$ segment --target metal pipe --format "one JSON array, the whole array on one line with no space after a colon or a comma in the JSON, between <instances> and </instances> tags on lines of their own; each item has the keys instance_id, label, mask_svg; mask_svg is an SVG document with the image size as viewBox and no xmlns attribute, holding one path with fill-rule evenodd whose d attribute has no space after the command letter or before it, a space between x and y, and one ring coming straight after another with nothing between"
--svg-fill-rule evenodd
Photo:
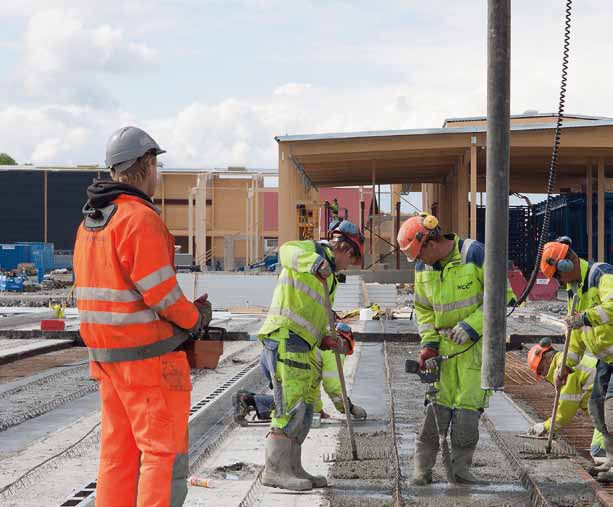
<instances>
[{"instance_id":1,"label":"metal pipe","mask_svg":"<svg viewBox=\"0 0 613 507\"><path fill-rule=\"evenodd\" d=\"M485 228L485 281L481 387L485 389L501 389L504 385L504 372L506 341L506 303L508 240L508 210L510 147L510 23L511 7L510 0L488 0L488 20L487 131L486 193L487 197Z\"/></svg>"}]
</instances>

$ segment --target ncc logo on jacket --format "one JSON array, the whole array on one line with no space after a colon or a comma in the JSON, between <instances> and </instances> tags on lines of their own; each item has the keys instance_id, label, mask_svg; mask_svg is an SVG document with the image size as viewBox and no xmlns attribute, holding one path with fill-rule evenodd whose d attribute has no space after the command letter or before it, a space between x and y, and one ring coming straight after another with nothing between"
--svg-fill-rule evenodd
<instances>
[{"instance_id":1,"label":"ncc logo on jacket","mask_svg":"<svg viewBox=\"0 0 613 507\"><path fill-rule=\"evenodd\" d=\"M472 286L473 282L474 281L471 281L464 284L460 284L457 286L458 290L467 290Z\"/></svg>"}]
</instances>

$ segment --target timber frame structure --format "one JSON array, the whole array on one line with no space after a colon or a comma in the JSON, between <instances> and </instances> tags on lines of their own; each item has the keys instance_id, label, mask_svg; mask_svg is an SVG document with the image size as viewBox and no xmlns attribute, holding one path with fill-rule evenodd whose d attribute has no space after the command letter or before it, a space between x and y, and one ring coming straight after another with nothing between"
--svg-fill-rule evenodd
<instances>
[{"instance_id":1,"label":"timber frame structure","mask_svg":"<svg viewBox=\"0 0 613 507\"><path fill-rule=\"evenodd\" d=\"M399 199L398 185L421 185L423 210L437 214L443 228L466 237L477 238L477 193L485 191L485 170L487 122L484 117L447 119L442 128L310 135L290 135L277 137L279 156L279 243L297 239L298 227L294 218L296 204L314 202L318 187L394 184L392 210ZM580 115L564 115L555 193L573 192L587 192L588 257L595 258L592 248L592 192L597 192L598 206L598 245L597 260L605 260L604 192L613 189L610 180L613 176L613 119ZM528 114L511 116L511 152L510 193L546 193L556 114Z\"/></svg>"}]
</instances>

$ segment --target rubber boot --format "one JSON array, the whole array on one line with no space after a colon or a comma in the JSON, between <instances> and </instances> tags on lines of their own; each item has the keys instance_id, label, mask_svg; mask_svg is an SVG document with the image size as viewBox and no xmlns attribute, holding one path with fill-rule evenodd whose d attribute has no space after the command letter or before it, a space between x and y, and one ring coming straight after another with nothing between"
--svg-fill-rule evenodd
<instances>
[{"instance_id":1,"label":"rubber boot","mask_svg":"<svg viewBox=\"0 0 613 507\"><path fill-rule=\"evenodd\" d=\"M590 467L588 471L592 476L597 477L602 473L607 473L613 466L613 435L608 434L603 434L603 445L606 452L606 457L605 461L601 464Z\"/></svg>"},{"instance_id":2,"label":"rubber boot","mask_svg":"<svg viewBox=\"0 0 613 507\"><path fill-rule=\"evenodd\" d=\"M435 464L439 446L439 437L436 431L436 423L434 417L434 406L431 402L426 408L426 416L419 434L416 439L416 444L414 458L414 476L410 485L419 486L424 486L432 483L432 470ZM451 410L441 405L437 405L437 416L440 431L446 435L451 417Z\"/></svg>"},{"instance_id":3,"label":"rubber boot","mask_svg":"<svg viewBox=\"0 0 613 507\"><path fill-rule=\"evenodd\" d=\"M456 481L460 484L466 484L475 483L478 481L470 471L473 457L476 447L467 447L457 448L452 445L452 462L453 470Z\"/></svg>"},{"instance_id":4,"label":"rubber boot","mask_svg":"<svg viewBox=\"0 0 613 507\"><path fill-rule=\"evenodd\" d=\"M313 486L309 479L297 477L292 466L292 440L282 433L270 432L266 438L265 467L262 477L262 484L266 486L295 491L305 491L312 490Z\"/></svg>"},{"instance_id":5,"label":"rubber boot","mask_svg":"<svg viewBox=\"0 0 613 507\"><path fill-rule=\"evenodd\" d=\"M593 471L598 472L597 479L600 482L613 482L613 402L613 398L609 398L604 401L604 417L606 425L607 433L603 433L603 441L606 453L606 459L603 464L593 468Z\"/></svg>"},{"instance_id":6,"label":"rubber boot","mask_svg":"<svg viewBox=\"0 0 613 507\"><path fill-rule=\"evenodd\" d=\"M411 481L411 485L416 486L424 486L432 483L432 469L436 461L436 457L438 450L438 440L436 441L436 445L432 445L432 442L421 442L416 439L416 447L414 457L414 476Z\"/></svg>"},{"instance_id":7,"label":"rubber boot","mask_svg":"<svg viewBox=\"0 0 613 507\"><path fill-rule=\"evenodd\" d=\"M479 420L482 412L474 410L456 409L453 414L451 425L451 458L454 477L459 484L474 483L478 481L470 471L474 454L479 438Z\"/></svg>"},{"instance_id":8,"label":"rubber boot","mask_svg":"<svg viewBox=\"0 0 613 507\"><path fill-rule=\"evenodd\" d=\"M302 446L298 442L292 441L292 467L295 475L300 478L309 480L312 484L313 488L324 488L328 486L326 477L322 476L314 476L305 471L302 466L301 459Z\"/></svg>"}]
</instances>

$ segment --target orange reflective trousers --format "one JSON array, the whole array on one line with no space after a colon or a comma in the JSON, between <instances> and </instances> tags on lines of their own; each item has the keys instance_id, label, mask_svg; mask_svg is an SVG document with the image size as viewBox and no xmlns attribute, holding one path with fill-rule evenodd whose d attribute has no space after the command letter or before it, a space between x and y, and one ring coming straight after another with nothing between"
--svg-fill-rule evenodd
<instances>
[{"instance_id":1,"label":"orange reflective trousers","mask_svg":"<svg viewBox=\"0 0 613 507\"><path fill-rule=\"evenodd\" d=\"M91 362L91 375L99 380L102 409L102 420L100 458L96 491L96 507L177 507L183 505L187 492L188 458L188 424L191 386L190 371L185 352L171 352L161 356L143 360L109 363Z\"/></svg>"}]
</instances>

